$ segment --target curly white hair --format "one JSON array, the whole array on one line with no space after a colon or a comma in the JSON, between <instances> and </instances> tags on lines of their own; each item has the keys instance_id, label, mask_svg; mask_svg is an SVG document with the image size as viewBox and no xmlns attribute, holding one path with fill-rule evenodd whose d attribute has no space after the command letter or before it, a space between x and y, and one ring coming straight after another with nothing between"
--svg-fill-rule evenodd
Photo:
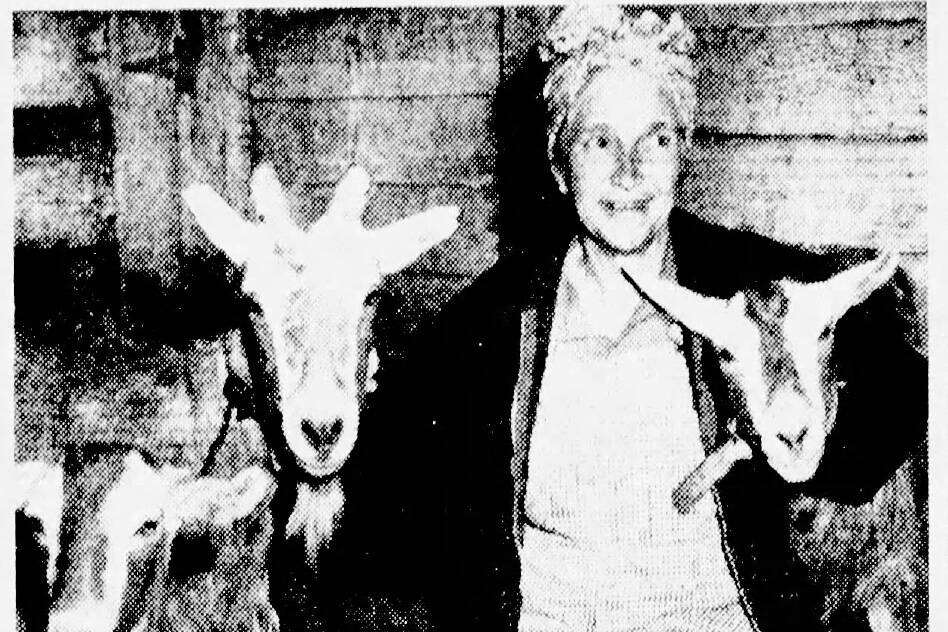
<instances>
[{"instance_id":1,"label":"curly white hair","mask_svg":"<svg viewBox=\"0 0 948 632\"><path fill-rule=\"evenodd\" d=\"M695 37L678 12L673 13L667 22L651 11L644 11L635 19L619 6L576 4L565 7L551 25L540 45L540 56L549 66L542 94L547 109L547 149L551 165L556 166L556 154L571 107L594 75L601 70L621 64L637 67L655 76L671 102L687 145L693 132L697 103L694 66L691 58L695 45Z\"/></svg>"}]
</instances>

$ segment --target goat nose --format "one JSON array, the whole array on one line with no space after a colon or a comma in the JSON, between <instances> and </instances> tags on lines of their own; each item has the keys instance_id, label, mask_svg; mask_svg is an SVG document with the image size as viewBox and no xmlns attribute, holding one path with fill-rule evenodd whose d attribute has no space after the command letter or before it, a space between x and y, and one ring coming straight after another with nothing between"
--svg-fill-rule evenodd
<instances>
[{"instance_id":1,"label":"goat nose","mask_svg":"<svg viewBox=\"0 0 948 632\"><path fill-rule=\"evenodd\" d=\"M808 435L814 418L814 412L808 401L792 389L782 389L775 394L771 403L773 416L773 430L778 440L788 449L798 448Z\"/></svg>"},{"instance_id":2,"label":"goat nose","mask_svg":"<svg viewBox=\"0 0 948 632\"><path fill-rule=\"evenodd\" d=\"M301 419L301 426L303 434L312 445L317 448L324 447L332 444L338 439L342 432L343 428L343 421L341 417L336 417L329 420L323 420L317 421L310 418L305 418Z\"/></svg>"},{"instance_id":3,"label":"goat nose","mask_svg":"<svg viewBox=\"0 0 948 632\"><path fill-rule=\"evenodd\" d=\"M785 430L777 433L777 438L789 449L794 449L800 446L808 433L809 429L804 425L792 430Z\"/></svg>"}]
</instances>

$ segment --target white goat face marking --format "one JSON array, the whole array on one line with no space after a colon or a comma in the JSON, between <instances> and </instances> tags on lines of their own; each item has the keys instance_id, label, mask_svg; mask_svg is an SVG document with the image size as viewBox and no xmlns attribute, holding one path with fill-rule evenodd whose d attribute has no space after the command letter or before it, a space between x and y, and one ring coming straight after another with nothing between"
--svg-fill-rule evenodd
<instances>
[{"instance_id":1,"label":"white goat face marking","mask_svg":"<svg viewBox=\"0 0 948 632\"><path fill-rule=\"evenodd\" d=\"M354 438L355 425L344 422L358 418L356 380L358 353L356 346L358 315L362 310L362 296L348 296L344 288L327 289L320 278L307 273L315 268L308 262L302 269L296 286L281 297L281 301L261 305L266 319L273 329L275 360L279 373L284 435L297 458L304 464L335 462L332 453L341 447L342 459L347 455ZM328 317L334 313L319 308L318 300L333 300L339 308L345 306L341 319Z\"/></svg>"},{"instance_id":2,"label":"white goat face marking","mask_svg":"<svg viewBox=\"0 0 948 632\"><path fill-rule=\"evenodd\" d=\"M740 385L761 440L761 446L772 467L788 481L804 481L814 474L822 456L829 422L826 381L831 379L827 344L820 340L820 334L806 302L792 300L786 290L787 281L768 285L746 292L746 317L755 327L753 338L757 349L742 359L743 369L735 381Z\"/></svg>"},{"instance_id":3,"label":"white goat face marking","mask_svg":"<svg viewBox=\"0 0 948 632\"><path fill-rule=\"evenodd\" d=\"M306 231L297 227L287 214L288 201L271 165L260 165L251 178L251 196L263 222L248 223L207 185L192 185L183 192L184 199L209 238L237 265L247 265L243 289L257 299L272 335L281 398L284 436L299 465L315 476L331 475L340 468L353 448L357 434L360 352L356 342L365 299L384 274L399 270L457 229L458 208L439 206L377 230L365 230L360 219L368 199L369 177L365 170L354 166L343 176L323 217Z\"/></svg>"},{"instance_id":4,"label":"white goat face marking","mask_svg":"<svg viewBox=\"0 0 948 632\"><path fill-rule=\"evenodd\" d=\"M144 550L154 546L161 534L163 523L163 510L169 493L169 483L160 473L145 463L137 453L130 453L125 460L125 470L114 488L104 500L98 525L107 543L105 573L103 578L105 602L119 606L130 582L141 582L141 577L129 577L129 560L134 556L139 556Z\"/></svg>"}]
</instances>

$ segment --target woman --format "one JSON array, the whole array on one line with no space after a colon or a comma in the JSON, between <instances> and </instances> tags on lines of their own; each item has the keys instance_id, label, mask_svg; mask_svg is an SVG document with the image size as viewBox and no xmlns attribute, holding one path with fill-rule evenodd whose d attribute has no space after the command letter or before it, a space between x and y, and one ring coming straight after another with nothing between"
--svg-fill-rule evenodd
<instances>
[{"instance_id":1,"label":"woman","mask_svg":"<svg viewBox=\"0 0 948 632\"><path fill-rule=\"evenodd\" d=\"M544 53L552 65L543 91L548 110L548 155L559 188L574 204L581 228L567 248L557 289L547 353L527 459L521 550L521 630L588 629L697 629L750 630L722 548L713 499L706 497L688 517L676 514L667 494L703 456L680 330L639 295L620 273L622 268L674 278L675 266L668 221L675 203L682 158L691 140L696 102L690 58L693 37L676 13L668 25L648 11L633 22L622 11L612 8L567 10L550 29Z\"/></svg>"},{"instance_id":2,"label":"woman","mask_svg":"<svg viewBox=\"0 0 948 632\"><path fill-rule=\"evenodd\" d=\"M544 250L548 257L507 257L448 305L431 326L420 329L407 353L384 363L358 420L360 436L342 474L346 509L321 572L320 600L365 613L367 627L391 629L398 618L377 624L379 603L417 604L421 616L443 630L819 630L819 607L789 543L787 499L799 489L855 503L869 499L924 435L927 412L927 366L899 335L903 327L891 292L878 292L841 322L837 336L840 377L849 381L820 469L804 486L789 484L759 456L741 462L686 516L673 510L670 491L721 440L730 405L712 345L661 314L622 277L621 270L668 278L709 295L728 296L747 286L793 274L817 277L834 266L832 261L757 237L707 225L675 208L681 164L690 146L696 108L691 52L693 37L676 13L667 24L649 11L634 20L618 8L570 7L552 24L542 50L549 66L543 94L548 116L548 156L555 181L577 217L570 239ZM339 309L331 300L314 309ZM895 430L886 419L903 420Z\"/></svg>"},{"instance_id":3,"label":"woman","mask_svg":"<svg viewBox=\"0 0 948 632\"><path fill-rule=\"evenodd\" d=\"M382 368L378 389L360 420L360 439L345 472L346 517L335 546L341 565L324 575L362 595L397 592L407 599L420 595L443 630L745 630L818 629L818 607L789 544L787 501L793 488L758 458L739 464L691 514L678 515L669 500L670 489L714 446L702 443L701 428L716 423L697 403L700 388L710 389L719 413L727 403L710 347L660 314L621 277L620 267L668 277L712 295L727 296L752 283L827 266L823 259L751 235L714 228L674 209L680 171L691 140L696 107L690 51L694 38L676 14L667 24L650 11L633 20L616 7L565 9L550 29L543 49L549 68L543 95L548 111L548 154L556 182L578 216L576 233L544 259L509 257L448 306L406 357ZM872 495L924 433L926 410L925 365L895 337L897 318L882 292L851 320L839 343L873 336L875 352L851 344L851 366L868 363L889 369L862 381L849 403L842 403L833 440L808 491L861 502ZM890 414L908 420L897 435L873 426Z\"/></svg>"}]
</instances>

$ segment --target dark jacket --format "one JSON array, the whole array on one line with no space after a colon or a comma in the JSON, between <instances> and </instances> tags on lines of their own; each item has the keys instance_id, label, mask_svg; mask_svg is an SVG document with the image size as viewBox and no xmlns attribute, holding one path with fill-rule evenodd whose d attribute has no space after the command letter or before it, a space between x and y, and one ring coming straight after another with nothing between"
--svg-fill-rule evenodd
<instances>
[{"instance_id":1,"label":"dark jacket","mask_svg":"<svg viewBox=\"0 0 948 632\"><path fill-rule=\"evenodd\" d=\"M537 372L540 376L564 248L544 259L501 261L445 307L434 323L418 332L409 352L388 364L361 420L359 441L344 473L347 501L345 516L323 572L327 600L350 604L375 600L422 604L427 618L444 630L516 630L519 605L519 565L513 531L514 485L512 475L511 404L518 373L521 310L536 307L541 322ZM785 483L759 458L739 463L718 486L719 513L727 556L748 610L761 631L817 629L819 606L790 547L787 503L791 494L800 491L854 504L867 501L924 438L927 420L927 362L908 344L903 292L892 284L849 312L838 325L835 358L840 379L848 383L842 392L837 421L818 474L803 487ZM745 232L724 230L676 210L669 221L681 284L709 295L727 296L758 281L791 276L807 281L824 278L870 253L861 249L821 253L800 250ZM728 405L716 357L705 339L685 332L695 407L703 425L713 429L712 445L722 437L718 420L728 418Z\"/></svg>"}]
</instances>

